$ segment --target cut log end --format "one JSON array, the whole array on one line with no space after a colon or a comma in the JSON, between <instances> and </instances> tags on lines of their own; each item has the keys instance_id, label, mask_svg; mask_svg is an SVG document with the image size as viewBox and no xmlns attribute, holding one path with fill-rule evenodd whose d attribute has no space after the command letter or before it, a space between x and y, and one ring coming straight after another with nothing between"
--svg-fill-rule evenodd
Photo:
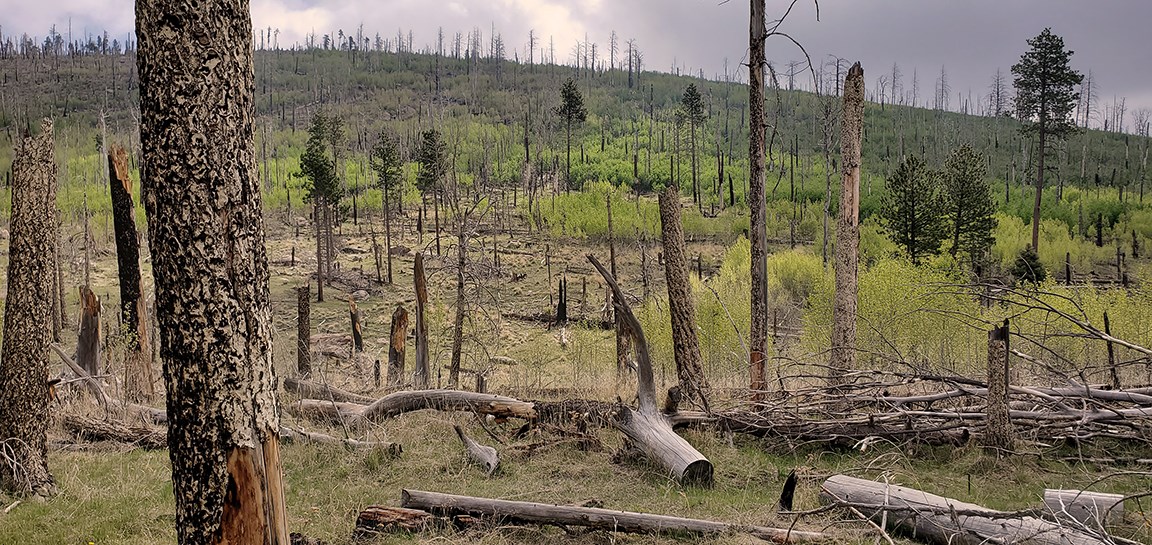
<instances>
[{"instance_id":1,"label":"cut log end","mask_svg":"<svg viewBox=\"0 0 1152 545\"><path fill-rule=\"evenodd\" d=\"M687 486L695 486L709 488L713 486L714 482L714 468L712 463L708 460L697 460L687 466L681 479L681 483Z\"/></svg>"}]
</instances>

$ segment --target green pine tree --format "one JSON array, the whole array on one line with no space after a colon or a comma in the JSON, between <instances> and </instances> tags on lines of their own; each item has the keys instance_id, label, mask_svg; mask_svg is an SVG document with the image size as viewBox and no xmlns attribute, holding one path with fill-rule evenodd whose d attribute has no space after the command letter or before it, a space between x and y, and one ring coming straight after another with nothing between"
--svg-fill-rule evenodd
<instances>
[{"instance_id":1,"label":"green pine tree","mask_svg":"<svg viewBox=\"0 0 1152 545\"><path fill-rule=\"evenodd\" d=\"M1039 232L1045 169L1045 157L1049 137L1061 138L1076 131L1071 114L1079 99L1079 93L1073 89L1083 81L1083 76L1069 66L1069 60L1073 52L1065 49L1063 39L1045 28L1040 35L1027 41L1030 48L1011 69L1016 91L1015 108L1022 125L1021 130L1026 134L1036 133L1038 137L1037 168L1033 217L1032 248L1038 252Z\"/></svg>"},{"instance_id":2,"label":"green pine tree","mask_svg":"<svg viewBox=\"0 0 1152 545\"><path fill-rule=\"evenodd\" d=\"M689 143L691 162L693 199L702 207L701 190L698 173L697 138L697 128L705 122L706 116L702 98L694 83L688 85L683 94L679 113L688 125L689 131Z\"/></svg>"},{"instance_id":3,"label":"green pine tree","mask_svg":"<svg viewBox=\"0 0 1152 545\"><path fill-rule=\"evenodd\" d=\"M994 216L996 209L986 178L986 168L984 158L965 143L954 150L946 159L943 175L943 193L946 205L945 215L951 243L950 253L954 257L963 252L975 263L981 262L995 240L993 232L998 224Z\"/></svg>"},{"instance_id":4,"label":"green pine tree","mask_svg":"<svg viewBox=\"0 0 1152 545\"><path fill-rule=\"evenodd\" d=\"M887 192L882 199L880 212L884 228L894 242L904 250L914 264L918 264L923 257L938 254L942 242L946 235L946 227L943 214L944 204L939 174L929 169L925 163L914 156L910 156L901 163L887 183Z\"/></svg>"},{"instance_id":5,"label":"green pine tree","mask_svg":"<svg viewBox=\"0 0 1152 545\"><path fill-rule=\"evenodd\" d=\"M582 96L574 80L570 78L563 85L561 89L561 104L553 109L554 113L562 119L565 125L566 135L566 187L570 188L572 184L571 173L571 158L572 130L573 126L584 122L587 117L587 111L584 105Z\"/></svg>"},{"instance_id":6,"label":"green pine tree","mask_svg":"<svg viewBox=\"0 0 1152 545\"><path fill-rule=\"evenodd\" d=\"M432 191L439 191L442 182L447 172L446 155L446 147L438 130L432 129L423 132L421 145L417 153L417 162L419 166L416 184L422 194Z\"/></svg>"}]
</instances>

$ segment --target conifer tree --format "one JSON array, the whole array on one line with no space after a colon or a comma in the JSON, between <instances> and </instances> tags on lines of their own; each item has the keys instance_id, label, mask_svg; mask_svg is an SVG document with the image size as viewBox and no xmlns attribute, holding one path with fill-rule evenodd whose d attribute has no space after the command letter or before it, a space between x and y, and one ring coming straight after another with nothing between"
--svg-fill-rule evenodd
<instances>
[{"instance_id":1,"label":"conifer tree","mask_svg":"<svg viewBox=\"0 0 1152 545\"><path fill-rule=\"evenodd\" d=\"M687 86L683 95L679 112L688 124L689 128L689 143L691 160L693 199L700 207L702 200L698 173L697 138L697 128L705 122L706 116L701 95L693 82Z\"/></svg>"},{"instance_id":2,"label":"conifer tree","mask_svg":"<svg viewBox=\"0 0 1152 545\"><path fill-rule=\"evenodd\" d=\"M986 178L986 164L984 158L965 143L951 152L946 161L942 178L945 203L945 216L951 244L950 253L954 257L963 252L974 262L980 261L995 241L993 233L997 224L994 214L996 209Z\"/></svg>"},{"instance_id":3,"label":"conifer tree","mask_svg":"<svg viewBox=\"0 0 1152 545\"><path fill-rule=\"evenodd\" d=\"M381 190L385 224L385 242L387 258L387 280L389 284L393 283L391 242L392 201L400 199L401 179L401 162L398 149L399 145L397 137L383 130L370 153L370 166L377 174L379 186Z\"/></svg>"},{"instance_id":4,"label":"conifer tree","mask_svg":"<svg viewBox=\"0 0 1152 545\"><path fill-rule=\"evenodd\" d=\"M554 113L562 119L565 125L566 137L566 189L572 186L571 170L572 126L586 121L587 111L584 105L582 96L574 80L570 78L563 85L561 89L561 104L554 109Z\"/></svg>"},{"instance_id":5,"label":"conifer tree","mask_svg":"<svg viewBox=\"0 0 1152 545\"><path fill-rule=\"evenodd\" d=\"M900 163L887 184L887 192L882 199L881 212L884 227L893 241L905 251L914 264L919 264L921 258L939 253L941 243L946 235L946 227L943 220L943 201L939 174L929 169L925 163L911 154L907 159Z\"/></svg>"}]
</instances>

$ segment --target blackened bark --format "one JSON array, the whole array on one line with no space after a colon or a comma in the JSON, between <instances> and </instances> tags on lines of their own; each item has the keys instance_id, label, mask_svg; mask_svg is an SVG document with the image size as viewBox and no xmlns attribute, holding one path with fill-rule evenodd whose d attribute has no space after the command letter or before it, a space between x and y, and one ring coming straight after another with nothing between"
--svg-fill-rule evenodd
<instances>
[{"instance_id":1,"label":"blackened bark","mask_svg":"<svg viewBox=\"0 0 1152 545\"><path fill-rule=\"evenodd\" d=\"M414 264L414 280L416 296L415 329L416 356L414 379L414 388L419 389L427 389L429 385L430 371L428 362L427 329L425 314L425 306L428 300L426 279L424 269L422 253L416 253Z\"/></svg>"},{"instance_id":2,"label":"blackened bark","mask_svg":"<svg viewBox=\"0 0 1152 545\"><path fill-rule=\"evenodd\" d=\"M359 352L363 352L363 339L360 318L360 311L352 298L349 298L349 311L353 344L353 353Z\"/></svg>"},{"instance_id":3,"label":"blackened bark","mask_svg":"<svg viewBox=\"0 0 1152 545\"><path fill-rule=\"evenodd\" d=\"M750 157L748 202L750 207L751 281L750 368L750 389L756 392L766 389L765 362L768 351L767 320L767 277L766 258L767 246L765 195L765 143L764 132L766 121L764 106L764 69L766 62L764 47L766 37L764 0L751 0L749 44L750 49L749 110Z\"/></svg>"},{"instance_id":4,"label":"blackened bark","mask_svg":"<svg viewBox=\"0 0 1152 545\"><path fill-rule=\"evenodd\" d=\"M76 361L90 376L96 376L100 374L100 353L101 341L100 300L88 286L84 285L79 287L80 303L80 315Z\"/></svg>"},{"instance_id":5,"label":"blackened bark","mask_svg":"<svg viewBox=\"0 0 1152 545\"><path fill-rule=\"evenodd\" d=\"M465 219L461 217L457 219L459 223L458 230L457 253L458 259L456 275L456 305L453 334L452 350L448 386L451 390L459 387L459 376L462 353L463 331L465 312L465 275L467 239L465 229Z\"/></svg>"},{"instance_id":6,"label":"blackened bark","mask_svg":"<svg viewBox=\"0 0 1152 545\"><path fill-rule=\"evenodd\" d=\"M180 544L288 544L279 449L279 420L271 341L271 312L265 236L253 138L254 123L252 29L248 1L208 0L193 4L168 0L140 0L136 5L143 175L142 185L153 257L160 350L167 390L168 441L174 490L177 536Z\"/></svg>"},{"instance_id":7,"label":"blackened bark","mask_svg":"<svg viewBox=\"0 0 1152 545\"><path fill-rule=\"evenodd\" d=\"M695 325L695 313L680 215L680 195L674 186L669 186L659 197L662 239L669 301L669 308L674 354L681 393L691 399L700 403L707 409L708 405L705 394L708 384L702 368L699 342Z\"/></svg>"},{"instance_id":8,"label":"blackened bark","mask_svg":"<svg viewBox=\"0 0 1152 545\"><path fill-rule=\"evenodd\" d=\"M392 316L387 375L387 383L390 388L400 386L403 382L405 370L405 350L408 322L408 313L402 306L398 305Z\"/></svg>"},{"instance_id":9,"label":"blackened bark","mask_svg":"<svg viewBox=\"0 0 1152 545\"><path fill-rule=\"evenodd\" d=\"M52 121L45 119L41 134L25 138L14 159L12 182L12 212L10 224L10 255L8 267L8 288L4 314L4 339L0 355L0 436L0 450L9 461L0 464L0 489L16 494L53 495L57 489L47 466L46 431L49 421L48 358L52 334L45 325L51 322L52 305L48 302L54 296L55 246L56 212L57 169L55 164Z\"/></svg>"},{"instance_id":10,"label":"blackened bark","mask_svg":"<svg viewBox=\"0 0 1152 545\"><path fill-rule=\"evenodd\" d=\"M143 293L139 262L139 235L135 224L134 205L127 153L122 146L113 146L108 158L109 164L111 201L116 242L119 279L122 333L126 333L127 349L125 368L125 393L130 402L149 402L155 394L147 321L147 312Z\"/></svg>"},{"instance_id":11,"label":"blackened bark","mask_svg":"<svg viewBox=\"0 0 1152 545\"><path fill-rule=\"evenodd\" d=\"M297 372L300 377L305 378L309 377L311 372L310 335L311 330L310 319L310 285L306 284L297 288L298 315L297 320Z\"/></svg>"}]
</instances>

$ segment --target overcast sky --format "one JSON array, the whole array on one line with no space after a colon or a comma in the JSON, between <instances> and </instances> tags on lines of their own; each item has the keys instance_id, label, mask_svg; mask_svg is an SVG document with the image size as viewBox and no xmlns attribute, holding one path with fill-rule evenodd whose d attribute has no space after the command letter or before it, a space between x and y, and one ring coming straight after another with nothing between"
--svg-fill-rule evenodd
<instances>
[{"instance_id":1,"label":"overcast sky","mask_svg":"<svg viewBox=\"0 0 1152 545\"><path fill-rule=\"evenodd\" d=\"M914 70L918 76L920 101L929 100L942 66L948 73L953 109L957 104L957 94L984 95L997 67L1007 72L1027 46L1024 41L1050 26L1074 52L1072 66L1086 74L1091 69L1102 109L1117 97L1127 97L1128 111L1152 106L1152 0L820 0L819 22L813 0L800 0L781 29L804 45L815 63L836 56L863 63L870 93L876 86L876 77L890 73L894 61L901 67L903 86L909 91ZM458 0L443 2L427 0L250 0L256 28L277 27L282 47L308 35L353 31L362 22L367 35L396 36L397 29L412 30L417 49L434 41L438 26L449 36L478 27L486 38L493 26L502 34L510 58L514 50L524 57L530 28L544 41L554 38L558 59L567 59L575 43L587 37L606 53L610 31L616 30L622 41L634 38L643 53L646 69L669 71L674 64L695 74L700 68L710 77L722 73L725 58L733 71L746 59L748 3L740 0L498 0ZM73 33L108 31L123 38L133 29L132 2L120 0L0 0L0 24L4 33L27 32L42 36L53 23L63 34L71 18ZM768 58L778 66L803 56L787 39L779 38L768 43ZM789 1L768 0L769 20L781 16Z\"/></svg>"}]
</instances>

